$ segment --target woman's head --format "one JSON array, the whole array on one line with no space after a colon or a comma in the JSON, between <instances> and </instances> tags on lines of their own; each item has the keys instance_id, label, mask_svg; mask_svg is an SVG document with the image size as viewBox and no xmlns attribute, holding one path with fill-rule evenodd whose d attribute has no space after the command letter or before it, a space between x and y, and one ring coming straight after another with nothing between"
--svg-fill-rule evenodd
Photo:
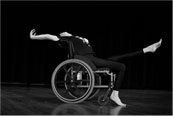
<instances>
[{"instance_id":1,"label":"woman's head","mask_svg":"<svg viewBox=\"0 0 173 116\"><path fill-rule=\"evenodd\" d=\"M60 36L64 37L65 36L71 36L73 35L67 32L63 32L59 34L61 35Z\"/></svg>"}]
</instances>

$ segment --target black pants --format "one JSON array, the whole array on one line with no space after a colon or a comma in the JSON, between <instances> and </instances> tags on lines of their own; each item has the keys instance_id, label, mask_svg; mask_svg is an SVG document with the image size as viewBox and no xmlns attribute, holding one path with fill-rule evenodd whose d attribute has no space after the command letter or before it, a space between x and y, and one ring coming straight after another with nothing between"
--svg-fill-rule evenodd
<instances>
[{"instance_id":1,"label":"black pants","mask_svg":"<svg viewBox=\"0 0 173 116\"><path fill-rule=\"evenodd\" d=\"M116 90L119 90L124 76L126 66L122 63L116 61L119 60L121 60L119 59L130 57L141 54L142 53L144 52L141 50L139 51L130 53L118 56L113 56L106 59L104 59L98 58L92 55L93 54L89 55L86 55L86 57L90 59L96 66L97 67L107 67L114 71L118 71L119 72L118 75L117 79L114 84L114 88L112 89Z\"/></svg>"}]
</instances>

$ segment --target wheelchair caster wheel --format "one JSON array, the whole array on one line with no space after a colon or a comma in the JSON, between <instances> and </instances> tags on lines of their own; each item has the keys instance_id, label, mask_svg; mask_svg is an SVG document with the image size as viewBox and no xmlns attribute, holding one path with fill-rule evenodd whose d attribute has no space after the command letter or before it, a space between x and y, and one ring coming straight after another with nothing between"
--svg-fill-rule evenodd
<instances>
[{"instance_id":1,"label":"wheelchair caster wheel","mask_svg":"<svg viewBox=\"0 0 173 116\"><path fill-rule=\"evenodd\" d=\"M104 97L106 96L103 95L99 96L98 101L98 103L101 105L107 105L109 102L109 97Z\"/></svg>"}]
</instances>

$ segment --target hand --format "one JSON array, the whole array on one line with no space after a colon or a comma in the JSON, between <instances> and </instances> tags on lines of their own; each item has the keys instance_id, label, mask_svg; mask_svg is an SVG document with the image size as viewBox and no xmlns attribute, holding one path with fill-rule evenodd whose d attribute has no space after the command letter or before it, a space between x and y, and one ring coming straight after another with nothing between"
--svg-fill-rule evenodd
<instances>
[{"instance_id":1,"label":"hand","mask_svg":"<svg viewBox=\"0 0 173 116\"><path fill-rule=\"evenodd\" d=\"M30 33L30 38L33 39L35 38L36 34L36 30L34 29L32 29Z\"/></svg>"}]
</instances>

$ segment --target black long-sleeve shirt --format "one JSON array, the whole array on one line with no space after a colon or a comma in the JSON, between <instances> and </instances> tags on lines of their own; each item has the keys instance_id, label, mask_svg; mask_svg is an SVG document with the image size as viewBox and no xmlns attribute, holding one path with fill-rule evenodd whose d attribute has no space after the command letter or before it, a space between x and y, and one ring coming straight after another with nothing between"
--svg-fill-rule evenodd
<instances>
[{"instance_id":1,"label":"black long-sleeve shirt","mask_svg":"<svg viewBox=\"0 0 173 116\"><path fill-rule=\"evenodd\" d=\"M63 42L63 40L72 42L73 44L74 49L75 53L75 55L83 55L94 54L94 52L90 44L85 43L87 42L82 42L84 41L74 36L70 36L68 37L59 37L60 39L60 43L62 39Z\"/></svg>"}]
</instances>

